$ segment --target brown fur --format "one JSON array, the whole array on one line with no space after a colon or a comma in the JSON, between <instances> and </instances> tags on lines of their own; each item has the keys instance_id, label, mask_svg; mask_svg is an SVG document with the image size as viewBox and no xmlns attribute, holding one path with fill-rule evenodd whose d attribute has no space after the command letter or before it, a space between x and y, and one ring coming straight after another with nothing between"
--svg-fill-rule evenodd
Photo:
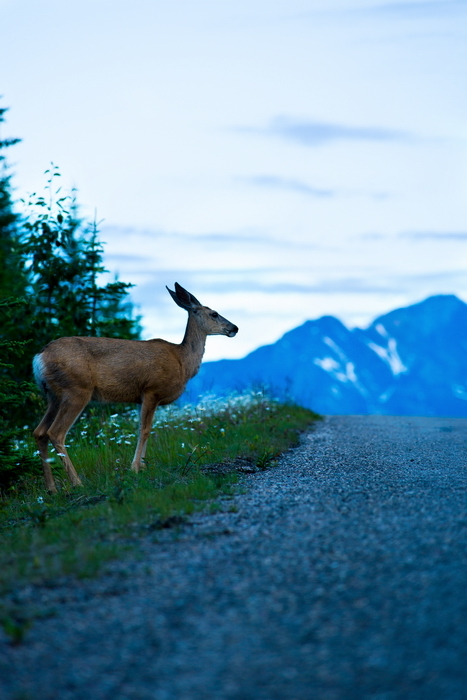
<instances>
[{"instance_id":1,"label":"brown fur","mask_svg":"<svg viewBox=\"0 0 467 700\"><path fill-rule=\"evenodd\" d=\"M220 334L232 337L237 333L238 328L209 308L203 306L188 292L176 283L175 292L169 291L175 302L190 313L185 334L182 344L174 344L161 339L143 341L120 339L84 337L65 337L51 342L33 359L37 383L44 389L48 400L47 412L33 434L42 460L46 487L55 493L56 487L48 459L48 441L53 444L73 485L82 485L68 454L65 445L66 434L90 400L109 402L135 403L141 405L139 438L131 468L137 472L145 453L156 407L174 402L182 394L189 379L197 373L202 359L207 335Z\"/></svg>"}]
</instances>

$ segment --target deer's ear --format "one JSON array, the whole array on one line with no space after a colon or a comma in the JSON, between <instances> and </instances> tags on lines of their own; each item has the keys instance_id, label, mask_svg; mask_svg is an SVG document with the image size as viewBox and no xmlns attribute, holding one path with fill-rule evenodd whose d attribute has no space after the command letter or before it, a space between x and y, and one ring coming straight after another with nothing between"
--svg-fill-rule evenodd
<instances>
[{"instance_id":1,"label":"deer's ear","mask_svg":"<svg viewBox=\"0 0 467 700\"><path fill-rule=\"evenodd\" d=\"M184 302L188 299L191 306L202 306L201 302L200 302L190 293L180 285L177 283L175 283L175 288L178 298Z\"/></svg>"},{"instance_id":2,"label":"deer's ear","mask_svg":"<svg viewBox=\"0 0 467 700\"><path fill-rule=\"evenodd\" d=\"M179 306L187 310L190 310L197 306L201 306L201 303L191 294L177 283L175 283L175 291L170 290L167 286L167 289L175 302Z\"/></svg>"}]
</instances>

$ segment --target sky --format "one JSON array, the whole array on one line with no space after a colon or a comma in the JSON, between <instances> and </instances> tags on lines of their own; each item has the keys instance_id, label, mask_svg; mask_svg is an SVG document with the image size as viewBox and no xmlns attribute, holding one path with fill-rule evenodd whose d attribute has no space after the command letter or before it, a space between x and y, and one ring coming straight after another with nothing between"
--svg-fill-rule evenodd
<instances>
[{"instance_id":1,"label":"sky","mask_svg":"<svg viewBox=\"0 0 467 700\"><path fill-rule=\"evenodd\" d=\"M376 316L436 294L454 293L467 302L467 41L467 2L463 0L380 1L374 0L181 0L79 0L0 0L0 105L9 108L1 137L18 136L23 141L8 152L16 198L43 190L51 161L60 168L64 188L76 187L84 216L100 220L107 269L135 285L131 295L142 316L144 338L161 337L180 343L187 317L174 303L165 289L176 281L241 328L236 338L208 337L205 359L242 356L259 346L273 342L303 321L331 313L351 327L368 325Z\"/></svg>"}]
</instances>

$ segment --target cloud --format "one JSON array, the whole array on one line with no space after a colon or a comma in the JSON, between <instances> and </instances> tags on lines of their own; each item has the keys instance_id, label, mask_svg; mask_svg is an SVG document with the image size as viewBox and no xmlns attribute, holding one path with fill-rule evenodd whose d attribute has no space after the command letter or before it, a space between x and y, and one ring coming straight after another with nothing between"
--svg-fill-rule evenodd
<instances>
[{"instance_id":1,"label":"cloud","mask_svg":"<svg viewBox=\"0 0 467 700\"><path fill-rule=\"evenodd\" d=\"M335 196L335 191L327 189L316 188L311 186L306 183L299 180L267 175L260 175L244 179L246 181L256 186L258 186L273 189L279 189L297 192L298 193L316 197L322 197L326 198Z\"/></svg>"},{"instance_id":2,"label":"cloud","mask_svg":"<svg viewBox=\"0 0 467 700\"><path fill-rule=\"evenodd\" d=\"M167 270L155 274L151 281L139 286L140 296L149 296L153 304L156 298L164 296L167 279L176 279L185 286L198 290L200 296L207 294L222 294L241 291L250 293L285 294L338 294L345 293L368 294L389 294L399 291L400 279L396 283L396 291L391 277L382 280L369 279L362 274L354 277L337 277L333 279L317 279L316 273L305 269L291 271L287 268L261 268L249 270L231 270L215 271L207 269L189 270ZM297 281L297 276L304 281Z\"/></svg>"},{"instance_id":3,"label":"cloud","mask_svg":"<svg viewBox=\"0 0 467 700\"><path fill-rule=\"evenodd\" d=\"M322 280L312 284L282 283L256 283L254 287L248 286L253 291L262 291L275 294L285 294L289 293L302 294L340 294L344 293L367 294L375 294L394 293L394 288L392 284L368 283L360 278L341 278L334 280Z\"/></svg>"},{"instance_id":4,"label":"cloud","mask_svg":"<svg viewBox=\"0 0 467 700\"><path fill-rule=\"evenodd\" d=\"M461 242L467 240L467 232L463 231L459 232L449 231L444 232L440 231L405 231L397 234L397 238L416 241L421 241L432 240L445 242L446 241L459 241ZM383 241L394 239L394 236L391 234L375 232L367 232L354 237L360 240L377 241Z\"/></svg>"},{"instance_id":5,"label":"cloud","mask_svg":"<svg viewBox=\"0 0 467 700\"><path fill-rule=\"evenodd\" d=\"M458 14L464 14L467 10L466 0L427 0L418 2L411 2L407 1L379 3L375 2L371 5L358 6L349 4L345 6L341 4L337 7L324 7L310 11L299 12L287 16L296 20L311 19L315 22L320 19L330 19L335 23L337 18L347 21L353 17L358 18L362 16L401 19L415 19L449 17Z\"/></svg>"},{"instance_id":6,"label":"cloud","mask_svg":"<svg viewBox=\"0 0 467 700\"><path fill-rule=\"evenodd\" d=\"M166 261L172 259L174 255L178 255L179 251L183 251L186 257L188 252L199 255L205 251L211 254L216 251L239 250L251 253L260 250L280 251L293 249L305 251L328 248L323 243L283 240L270 235L265 231L261 236L256 229L250 230L245 229L226 233L188 233L127 227L115 225L109 225L102 228L103 240L107 242L105 249L105 257L107 264L110 260L114 264L127 262L143 268L153 264L153 260ZM144 249L145 255L128 254L121 252L122 242L126 243L130 237L133 242L133 248ZM192 259L190 265L196 266L196 262ZM233 261L226 261L228 265Z\"/></svg>"},{"instance_id":7,"label":"cloud","mask_svg":"<svg viewBox=\"0 0 467 700\"><path fill-rule=\"evenodd\" d=\"M467 232L450 232L422 231L416 231L412 232L403 232L398 235L402 238L408 238L414 240L424 240L428 239L446 241L446 240L457 241L462 241L467 239Z\"/></svg>"},{"instance_id":8,"label":"cloud","mask_svg":"<svg viewBox=\"0 0 467 700\"><path fill-rule=\"evenodd\" d=\"M209 243L218 243L222 245L241 241L263 243L265 240L265 236L246 229L226 233L218 232L188 233L173 231L135 227L128 227L110 224L102 227L102 233L105 243L113 239L125 239L132 236L139 236L153 241L156 239L169 243L171 242L183 244L198 243L198 244ZM282 241L268 237L266 242L280 246L284 244ZM128 256L136 259L141 256ZM147 255L141 257L147 261Z\"/></svg>"},{"instance_id":9,"label":"cloud","mask_svg":"<svg viewBox=\"0 0 467 700\"><path fill-rule=\"evenodd\" d=\"M406 141L413 138L410 134L400 131L374 127L354 127L325 122L295 120L281 115L271 120L268 126L264 128L244 127L236 130L247 133L257 133L265 135L277 136L284 139L294 141L306 146L321 146L338 140L387 142L392 141Z\"/></svg>"},{"instance_id":10,"label":"cloud","mask_svg":"<svg viewBox=\"0 0 467 700\"><path fill-rule=\"evenodd\" d=\"M389 236L390 235L377 232L368 232L354 236L355 239L367 241L367 240L372 241L378 241L385 240L389 238Z\"/></svg>"},{"instance_id":11,"label":"cloud","mask_svg":"<svg viewBox=\"0 0 467 700\"><path fill-rule=\"evenodd\" d=\"M465 12L467 8L464 0L435 0L432 2L399 2L387 3L366 8L362 8L360 11L365 13L411 17L418 18L424 16L443 16L452 14L456 12Z\"/></svg>"},{"instance_id":12,"label":"cloud","mask_svg":"<svg viewBox=\"0 0 467 700\"><path fill-rule=\"evenodd\" d=\"M123 262L127 263L129 265L141 265L147 262L147 256L118 253L114 253L112 254L106 254L105 256L106 260L112 260L114 263Z\"/></svg>"}]
</instances>

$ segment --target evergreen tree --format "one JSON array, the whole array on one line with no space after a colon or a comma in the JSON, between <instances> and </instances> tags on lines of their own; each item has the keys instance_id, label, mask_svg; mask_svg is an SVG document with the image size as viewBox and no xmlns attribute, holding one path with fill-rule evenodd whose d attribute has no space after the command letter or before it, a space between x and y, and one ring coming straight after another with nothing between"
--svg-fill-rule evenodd
<instances>
[{"instance_id":1,"label":"evergreen tree","mask_svg":"<svg viewBox=\"0 0 467 700\"><path fill-rule=\"evenodd\" d=\"M27 340L28 335L22 326L25 317L27 279L24 257L20 240L21 232L21 220L13 207L11 191L11 177L8 171L5 150L19 141L19 139L0 139L0 469L4 467L7 471L7 476L3 481L0 475L0 487L9 483L10 477L24 466L14 446L16 430L11 426L25 422L24 407L31 394L32 386L26 386L23 381L29 374L29 368L24 372L18 374L17 367L26 362L22 356L28 354ZM0 128L4 120L6 109L0 107Z\"/></svg>"},{"instance_id":2,"label":"evergreen tree","mask_svg":"<svg viewBox=\"0 0 467 700\"><path fill-rule=\"evenodd\" d=\"M60 174L55 166L47 171L48 177L47 188L48 198L34 195L29 205L32 213L24 225L25 234L23 244L23 250L26 257L30 289L30 305L34 315L31 322L35 344L40 345L60 336L82 335L139 338L139 319L132 318L132 305L125 299L132 284L116 281L100 286L98 279L106 271L103 265L103 247L98 238L98 227L97 222L87 226L80 220L75 195L62 195L60 186L55 185Z\"/></svg>"},{"instance_id":3,"label":"evergreen tree","mask_svg":"<svg viewBox=\"0 0 467 700\"><path fill-rule=\"evenodd\" d=\"M21 355L25 350L26 342L22 342L7 340L0 340L0 492L6 490L21 479L30 475L40 473L41 469L39 459L25 454L18 443L19 433L18 428L14 426L12 418L20 410L24 420L24 408L36 387L28 382L17 382L11 376L12 365L2 359L7 355ZM3 325L8 319L12 317L19 307L25 303L23 299L0 300L0 321Z\"/></svg>"},{"instance_id":4,"label":"evergreen tree","mask_svg":"<svg viewBox=\"0 0 467 700\"><path fill-rule=\"evenodd\" d=\"M0 140L0 299L24 295L26 284L26 276L24 270L24 263L19 244L19 228L20 222L18 214L14 211L11 194L11 177L8 172L6 157L4 153L7 148L19 142L19 139L8 138ZM5 108L0 108L0 127L4 120Z\"/></svg>"},{"instance_id":5,"label":"evergreen tree","mask_svg":"<svg viewBox=\"0 0 467 700\"><path fill-rule=\"evenodd\" d=\"M140 333L139 318L134 318L132 305L128 298L128 289L133 285L117 281L102 285L99 278L105 271L103 264L103 246L98 240L98 224L84 225L78 215L75 195L62 195L58 182L60 174L54 166L49 171L45 197L32 194L28 218L20 217L13 207L10 176L4 151L20 139L0 139L0 414L0 472L2 463L10 477L24 466L15 447L14 436L19 434L17 427L35 420L35 416L42 407L42 399L32 385L27 383L32 378L31 363L33 355L54 338L69 335L95 335L138 339ZM6 110L0 108L0 127Z\"/></svg>"}]
</instances>

